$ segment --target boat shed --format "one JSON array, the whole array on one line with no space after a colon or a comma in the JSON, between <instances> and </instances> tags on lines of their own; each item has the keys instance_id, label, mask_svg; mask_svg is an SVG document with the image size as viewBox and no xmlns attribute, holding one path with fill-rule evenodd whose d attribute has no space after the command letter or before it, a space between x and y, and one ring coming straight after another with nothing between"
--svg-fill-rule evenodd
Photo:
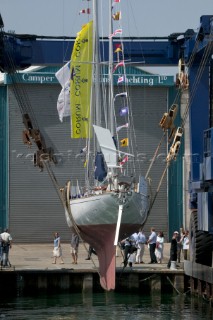
<instances>
[{"instance_id":1,"label":"boat shed","mask_svg":"<svg viewBox=\"0 0 213 320\"><path fill-rule=\"evenodd\" d=\"M60 123L56 106L61 87L54 74L59 68L55 67L41 68L37 67L20 73L15 85L6 73L0 87L0 97L1 101L0 116L0 160L1 191L0 196L0 229L8 226L15 242L20 243L43 243L52 241L54 231L59 232L63 241L70 241L70 231L67 225L63 208L51 179L45 170L41 171L34 164L34 158L35 146L28 147L22 143L22 134L24 128L22 114L27 107L30 111L45 139L47 146L52 148L57 161L52 167L55 176L62 189L69 178L73 186L80 185L84 180L84 160L80 152L82 141L75 139L71 144L70 133L70 120L68 116ZM132 108L138 155L137 160L142 171L137 173L145 176L163 133L159 123L164 113L168 111L175 98L176 90L173 76L149 74L136 67L127 68L127 77L130 89ZM151 226L155 227L157 231L162 230L168 241L173 230L182 227L182 158L180 149L180 154L175 162L171 164L169 171L163 181L144 229L148 236ZM153 195L154 197L161 177L166 165L168 146L166 138L163 142L155 162L149 175ZM117 88L115 83L115 93ZM23 100L23 105L19 102ZM176 120L180 119L180 114Z\"/></svg>"}]
</instances>

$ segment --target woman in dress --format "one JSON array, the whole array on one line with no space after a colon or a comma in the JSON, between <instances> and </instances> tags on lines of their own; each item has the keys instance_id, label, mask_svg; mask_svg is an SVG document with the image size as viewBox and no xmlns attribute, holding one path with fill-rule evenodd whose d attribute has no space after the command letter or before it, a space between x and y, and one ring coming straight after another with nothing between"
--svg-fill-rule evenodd
<instances>
[{"instance_id":1,"label":"woman in dress","mask_svg":"<svg viewBox=\"0 0 213 320\"><path fill-rule=\"evenodd\" d=\"M189 232L187 229L181 238L180 242L181 242L183 246L183 250L184 260L187 260L188 259L189 245Z\"/></svg>"},{"instance_id":2,"label":"woman in dress","mask_svg":"<svg viewBox=\"0 0 213 320\"><path fill-rule=\"evenodd\" d=\"M156 258L158 263L162 263L163 256L164 242L164 235L162 231L160 231L157 236L156 243L156 247L155 252Z\"/></svg>"},{"instance_id":3,"label":"woman in dress","mask_svg":"<svg viewBox=\"0 0 213 320\"><path fill-rule=\"evenodd\" d=\"M65 264L64 263L62 256L62 250L60 241L60 237L58 232L57 231L54 235L54 242L53 257L54 259L52 263L55 264L56 264L57 258L61 257L60 258L61 260L61 264Z\"/></svg>"}]
</instances>

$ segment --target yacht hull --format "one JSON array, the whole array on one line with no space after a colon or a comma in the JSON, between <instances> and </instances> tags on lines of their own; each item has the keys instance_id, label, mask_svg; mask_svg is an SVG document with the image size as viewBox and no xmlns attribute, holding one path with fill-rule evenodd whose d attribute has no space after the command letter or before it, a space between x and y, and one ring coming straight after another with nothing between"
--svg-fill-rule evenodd
<instances>
[{"instance_id":1,"label":"yacht hull","mask_svg":"<svg viewBox=\"0 0 213 320\"><path fill-rule=\"evenodd\" d=\"M72 225L72 220L79 229L81 237L84 241L88 243L96 250L99 261L99 270L101 286L107 291L115 289L115 273L116 259L115 255L116 247L114 244L119 209L119 205L123 206L121 221L119 232L119 241L137 231L144 223L146 221L148 208L148 199L147 195L132 191L127 193L106 192L101 194L70 200L70 213L72 216L69 225Z\"/></svg>"}]
</instances>

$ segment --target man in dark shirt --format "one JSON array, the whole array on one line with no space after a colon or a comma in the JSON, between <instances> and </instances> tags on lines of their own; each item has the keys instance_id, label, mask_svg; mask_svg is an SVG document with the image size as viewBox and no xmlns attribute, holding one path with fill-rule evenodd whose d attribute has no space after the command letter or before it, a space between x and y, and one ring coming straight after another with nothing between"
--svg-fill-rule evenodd
<instances>
[{"instance_id":1,"label":"man in dark shirt","mask_svg":"<svg viewBox=\"0 0 213 320\"><path fill-rule=\"evenodd\" d=\"M170 268L171 266L171 261L174 261L176 264L177 258L177 238L179 233L176 230L173 234L173 236L171 241L170 254L170 258L168 262L167 267Z\"/></svg>"}]
</instances>

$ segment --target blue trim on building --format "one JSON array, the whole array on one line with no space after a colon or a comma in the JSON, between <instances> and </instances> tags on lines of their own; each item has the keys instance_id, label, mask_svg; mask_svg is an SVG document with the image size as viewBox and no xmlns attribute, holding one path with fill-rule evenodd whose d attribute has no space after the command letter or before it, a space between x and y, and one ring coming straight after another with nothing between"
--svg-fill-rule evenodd
<instances>
[{"instance_id":1,"label":"blue trim on building","mask_svg":"<svg viewBox=\"0 0 213 320\"><path fill-rule=\"evenodd\" d=\"M173 232L180 229L183 225L183 167L183 160L182 162L184 151L184 135L183 135L181 144L178 155L176 160L171 162L168 171L168 193L169 191L168 198L168 235L169 239L171 239ZM177 89L174 87L169 90L169 101L174 101L177 94ZM180 126L181 122L180 111L180 101L177 102L179 106L178 113L176 117L175 124L176 127ZM170 146L169 144L168 149L169 151Z\"/></svg>"}]
</instances>

